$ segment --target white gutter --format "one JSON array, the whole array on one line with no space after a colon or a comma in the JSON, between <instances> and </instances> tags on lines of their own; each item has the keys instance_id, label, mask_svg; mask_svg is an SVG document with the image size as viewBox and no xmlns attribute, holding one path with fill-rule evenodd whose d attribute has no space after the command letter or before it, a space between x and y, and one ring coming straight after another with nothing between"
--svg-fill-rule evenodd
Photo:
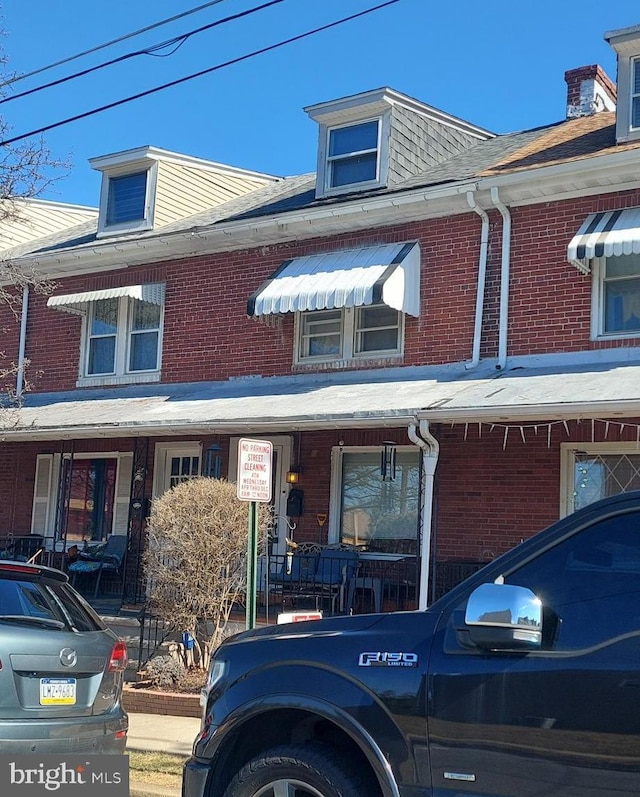
<instances>
[{"instance_id":1,"label":"white gutter","mask_svg":"<svg viewBox=\"0 0 640 797\"><path fill-rule=\"evenodd\" d=\"M16 382L16 398L21 398L24 388L24 372L25 362L26 336L28 309L29 295L29 287L25 285L23 289L21 319L20 326L19 349Z\"/></svg>"},{"instance_id":2,"label":"white gutter","mask_svg":"<svg viewBox=\"0 0 640 797\"><path fill-rule=\"evenodd\" d=\"M467 370L475 368L480 360L480 351L485 287L489 228L489 218L486 212L476 203L473 191L468 191L466 195L469 206L479 215L482 220L478 269L478 276L472 357L471 363L464 364Z\"/></svg>"},{"instance_id":3,"label":"white gutter","mask_svg":"<svg viewBox=\"0 0 640 797\"><path fill-rule=\"evenodd\" d=\"M23 426L18 426L24 409L7 409L4 414L6 427L0 426L0 442L11 440L47 440L130 437L140 436L165 437L190 434L243 434L256 433L271 434L298 431L316 431L329 429L356 429L403 428L415 419L415 411L385 417L372 415L366 418L350 417L315 419L286 419L275 421L252 418L224 421L168 421L164 423L152 422L148 423L76 424L49 426L38 426L37 416L33 421L27 420Z\"/></svg>"},{"instance_id":4,"label":"white gutter","mask_svg":"<svg viewBox=\"0 0 640 797\"><path fill-rule=\"evenodd\" d=\"M491 190L491 200L502 216L503 220L500 290L499 330L498 351L498 362L496 367L501 370L505 369L507 358L508 307L509 301L510 259L511 215L506 206L500 202L497 187L493 186Z\"/></svg>"},{"instance_id":5,"label":"white gutter","mask_svg":"<svg viewBox=\"0 0 640 797\"><path fill-rule=\"evenodd\" d=\"M445 423L467 423L471 425L478 422L502 424L500 423L538 422L542 425L548 421L581 420L604 418L623 423L625 418L637 418L640 414L640 399L575 402L524 405L503 405L458 407L451 409L444 407L425 410L432 422Z\"/></svg>"},{"instance_id":6,"label":"white gutter","mask_svg":"<svg viewBox=\"0 0 640 797\"><path fill-rule=\"evenodd\" d=\"M408 428L408 437L422 450L422 498L420 538L421 536L420 559L419 610L425 610L429 604L430 568L434 490L434 482L439 453L439 443L430 432L428 420L422 419L417 423L411 423Z\"/></svg>"}]
</instances>

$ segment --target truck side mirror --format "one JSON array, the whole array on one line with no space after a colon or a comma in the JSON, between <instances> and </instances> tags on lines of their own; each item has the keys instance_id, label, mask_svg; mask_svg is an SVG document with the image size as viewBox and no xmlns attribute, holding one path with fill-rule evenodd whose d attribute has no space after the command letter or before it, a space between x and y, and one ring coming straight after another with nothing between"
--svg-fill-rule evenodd
<instances>
[{"instance_id":1,"label":"truck side mirror","mask_svg":"<svg viewBox=\"0 0 640 797\"><path fill-rule=\"evenodd\" d=\"M469 595L465 615L465 629L471 642L482 649L505 650L532 650L540 648L542 640L542 603L528 588L513 585L489 583L480 585Z\"/></svg>"}]
</instances>

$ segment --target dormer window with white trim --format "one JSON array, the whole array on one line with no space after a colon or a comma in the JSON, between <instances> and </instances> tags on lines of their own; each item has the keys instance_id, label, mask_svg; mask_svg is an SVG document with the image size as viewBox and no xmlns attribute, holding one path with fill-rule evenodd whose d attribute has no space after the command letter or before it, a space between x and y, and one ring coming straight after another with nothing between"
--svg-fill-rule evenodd
<instances>
[{"instance_id":1,"label":"dormer window with white trim","mask_svg":"<svg viewBox=\"0 0 640 797\"><path fill-rule=\"evenodd\" d=\"M131 222L139 222L145 219L145 213L148 173L148 169L132 174L108 177L108 193L106 213L106 227Z\"/></svg>"},{"instance_id":2,"label":"dormer window with white trim","mask_svg":"<svg viewBox=\"0 0 640 797\"><path fill-rule=\"evenodd\" d=\"M640 57L633 60L633 82L631 106L631 129L640 129Z\"/></svg>"},{"instance_id":3,"label":"dormer window with white trim","mask_svg":"<svg viewBox=\"0 0 640 797\"><path fill-rule=\"evenodd\" d=\"M332 128L328 129L327 181L326 190L378 181L379 147L379 135L380 121L376 119L357 124Z\"/></svg>"},{"instance_id":4,"label":"dormer window with white trim","mask_svg":"<svg viewBox=\"0 0 640 797\"><path fill-rule=\"evenodd\" d=\"M100 236L137 232L152 229L155 205L155 194L157 171L157 163L152 163L148 168L130 167L125 172L121 167L116 171L103 171L98 234Z\"/></svg>"},{"instance_id":5,"label":"dormer window with white trim","mask_svg":"<svg viewBox=\"0 0 640 797\"><path fill-rule=\"evenodd\" d=\"M494 134L386 87L331 101L308 106L304 110L319 127L316 190L316 198L332 197L363 191L389 188L425 171L474 145L481 140L492 138Z\"/></svg>"},{"instance_id":6,"label":"dormer window with white trim","mask_svg":"<svg viewBox=\"0 0 640 797\"><path fill-rule=\"evenodd\" d=\"M156 192L159 158L158 151L150 147L146 147L91 159L89 165L102 173L102 181L97 236L104 237L153 230L156 211Z\"/></svg>"},{"instance_id":7,"label":"dormer window with white trim","mask_svg":"<svg viewBox=\"0 0 640 797\"><path fill-rule=\"evenodd\" d=\"M351 124L321 125L318 167L317 194L330 196L351 191L381 187L385 185L388 169L388 149L389 113L376 118L370 118ZM386 148L382 143L387 142Z\"/></svg>"},{"instance_id":8,"label":"dormer window with white trim","mask_svg":"<svg viewBox=\"0 0 640 797\"><path fill-rule=\"evenodd\" d=\"M640 24L632 27L607 32L604 37L617 54L618 90L618 99L616 117L616 143L621 143L640 140Z\"/></svg>"}]
</instances>

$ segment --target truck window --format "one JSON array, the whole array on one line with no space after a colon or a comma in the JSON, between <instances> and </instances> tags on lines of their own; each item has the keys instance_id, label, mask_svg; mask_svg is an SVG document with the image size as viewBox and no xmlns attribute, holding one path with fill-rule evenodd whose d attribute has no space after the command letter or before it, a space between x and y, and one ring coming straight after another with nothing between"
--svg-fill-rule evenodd
<instances>
[{"instance_id":1,"label":"truck window","mask_svg":"<svg viewBox=\"0 0 640 797\"><path fill-rule=\"evenodd\" d=\"M553 612L558 618L557 631L553 640L547 639L545 646L557 650L579 649L601 644L624 634L640 631L640 513L634 512L602 520L576 533L505 577L507 583L525 586L532 590L542 601L547 610Z\"/></svg>"}]
</instances>

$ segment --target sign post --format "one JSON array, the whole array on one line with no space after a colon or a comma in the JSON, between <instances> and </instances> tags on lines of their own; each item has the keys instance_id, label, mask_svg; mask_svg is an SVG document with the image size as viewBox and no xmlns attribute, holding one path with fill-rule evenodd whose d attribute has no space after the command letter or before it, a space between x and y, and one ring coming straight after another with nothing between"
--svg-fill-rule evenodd
<instances>
[{"instance_id":1,"label":"sign post","mask_svg":"<svg viewBox=\"0 0 640 797\"><path fill-rule=\"evenodd\" d=\"M272 463L273 451L271 441L266 441L243 438L239 440L238 449L237 499L249 502L247 562L246 625L247 630L255 627L257 610L258 528L258 519L257 502L270 502L272 495Z\"/></svg>"}]
</instances>

